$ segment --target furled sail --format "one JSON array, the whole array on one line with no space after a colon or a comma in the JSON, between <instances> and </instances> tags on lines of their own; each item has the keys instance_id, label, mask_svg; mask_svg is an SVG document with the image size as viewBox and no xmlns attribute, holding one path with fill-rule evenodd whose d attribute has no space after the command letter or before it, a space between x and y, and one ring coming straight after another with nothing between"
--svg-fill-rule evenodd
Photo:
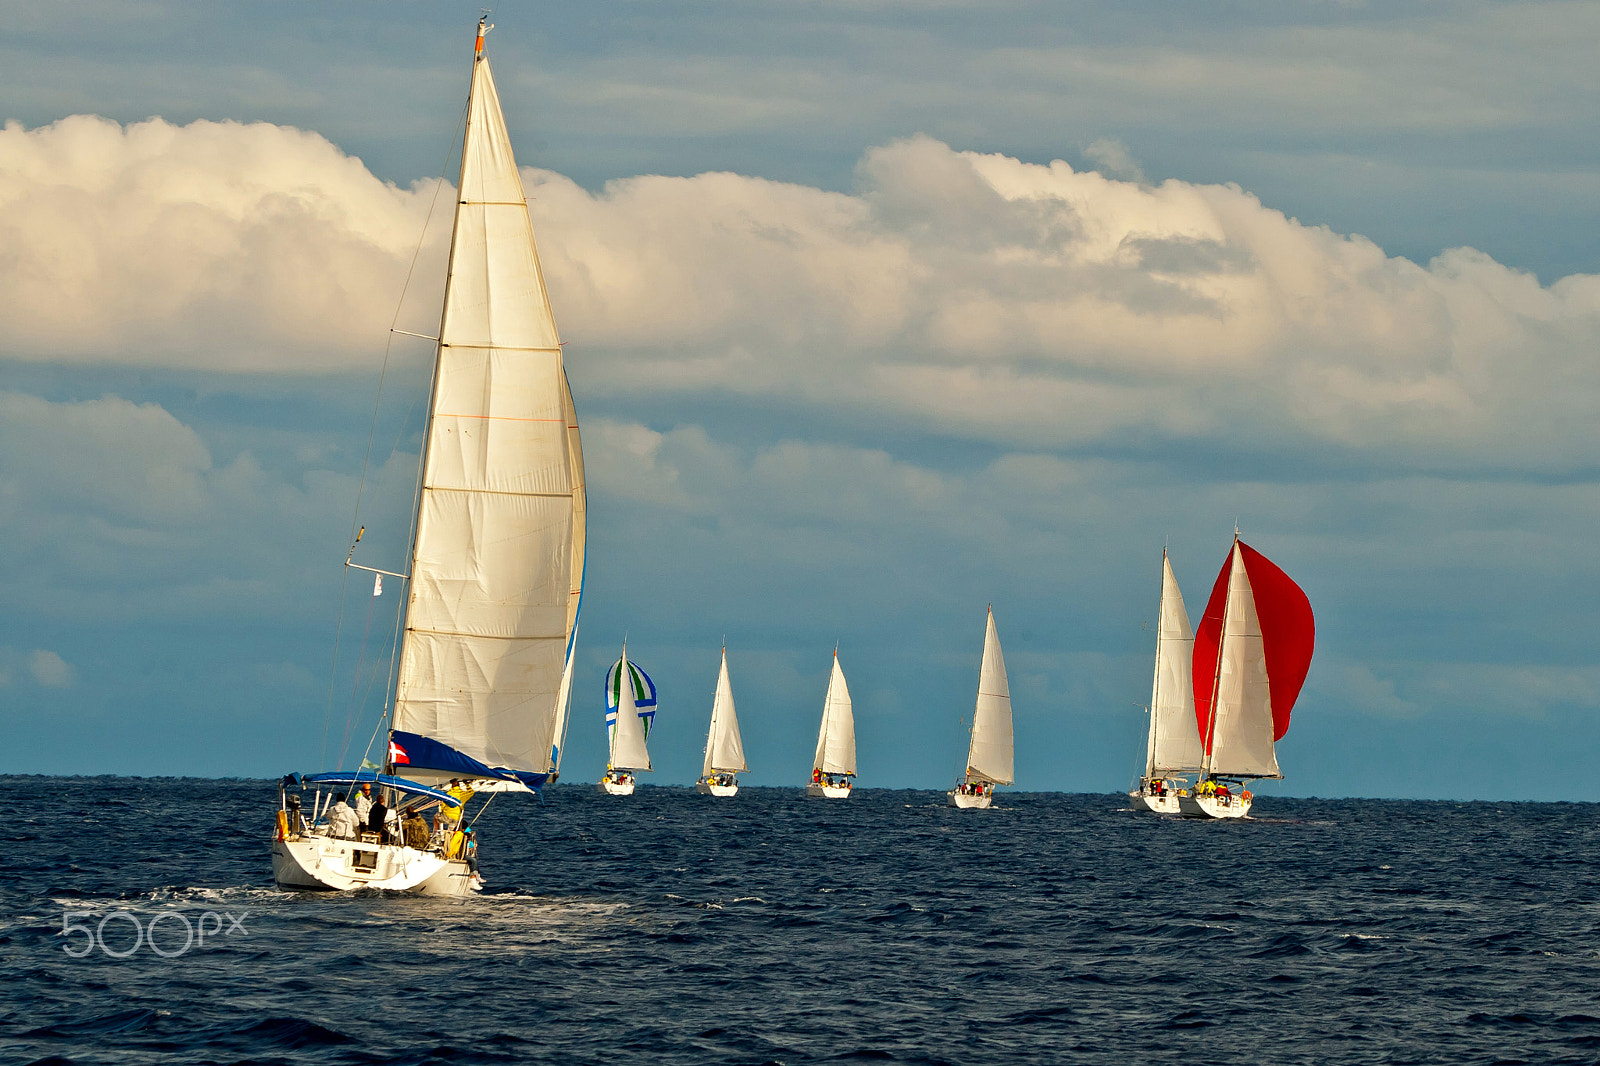
<instances>
[{"instance_id":1,"label":"furled sail","mask_svg":"<svg viewBox=\"0 0 1600 1066\"><path fill-rule=\"evenodd\" d=\"M1164 550L1163 555L1163 583L1160 603L1146 770L1146 778L1201 769L1205 756L1195 718L1192 676L1194 636L1174 573Z\"/></svg>"},{"instance_id":2,"label":"furled sail","mask_svg":"<svg viewBox=\"0 0 1600 1066\"><path fill-rule=\"evenodd\" d=\"M1292 708L1306 677L1314 646L1314 616L1304 592L1278 567L1237 538L1231 555L1220 573L1196 635L1193 664L1196 721L1207 757L1206 772L1239 777L1281 777L1273 746L1288 730Z\"/></svg>"},{"instance_id":3,"label":"furled sail","mask_svg":"<svg viewBox=\"0 0 1600 1066\"><path fill-rule=\"evenodd\" d=\"M967 762L966 776L969 781L982 781L1006 785L1013 784L1013 728L1007 676L992 610L988 612L984 648Z\"/></svg>"},{"instance_id":4,"label":"furled sail","mask_svg":"<svg viewBox=\"0 0 1600 1066\"><path fill-rule=\"evenodd\" d=\"M852 775L856 773L856 759L852 704L846 681L835 653L830 681L828 686L813 768L828 773Z\"/></svg>"},{"instance_id":5,"label":"furled sail","mask_svg":"<svg viewBox=\"0 0 1600 1066\"><path fill-rule=\"evenodd\" d=\"M542 777L552 766L560 701L582 585L585 501L576 420L523 191L481 36L474 65L429 420L395 706L394 728L427 738L491 767Z\"/></svg>"},{"instance_id":6,"label":"furled sail","mask_svg":"<svg viewBox=\"0 0 1600 1066\"><path fill-rule=\"evenodd\" d=\"M608 714L608 729L610 737L610 754L608 769L651 770L651 762L646 746L646 728L636 700L636 687L632 682L620 685L614 711ZM623 656L617 665L616 676L632 680L635 676L624 650ZM650 689L653 699L654 685Z\"/></svg>"},{"instance_id":7,"label":"furled sail","mask_svg":"<svg viewBox=\"0 0 1600 1066\"><path fill-rule=\"evenodd\" d=\"M726 650L723 649L719 678L714 698L712 714L703 764L702 776L707 777L716 772L743 772L747 770L728 673Z\"/></svg>"}]
</instances>

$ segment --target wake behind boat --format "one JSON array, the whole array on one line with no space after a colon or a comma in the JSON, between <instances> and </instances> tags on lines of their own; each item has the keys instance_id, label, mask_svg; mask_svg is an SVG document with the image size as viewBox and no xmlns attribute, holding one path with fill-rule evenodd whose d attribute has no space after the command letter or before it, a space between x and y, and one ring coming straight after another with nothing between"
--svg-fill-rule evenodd
<instances>
[{"instance_id":1,"label":"wake behind boat","mask_svg":"<svg viewBox=\"0 0 1600 1066\"><path fill-rule=\"evenodd\" d=\"M991 606L987 614L986 631L976 700L964 777L948 795L951 804L959 808L987 808L992 805L995 785L1013 784L1013 727L1008 681L996 627Z\"/></svg>"},{"instance_id":2,"label":"wake behind boat","mask_svg":"<svg viewBox=\"0 0 1600 1066\"><path fill-rule=\"evenodd\" d=\"M851 794L856 768L855 740L851 697L835 650L829 684L826 694L811 778L805 793L810 798L848 798Z\"/></svg>"},{"instance_id":3,"label":"wake behind boat","mask_svg":"<svg viewBox=\"0 0 1600 1066\"><path fill-rule=\"evenodd\" d=\"M486 19L478 24L450 252L422 453L420 486L407 573L356 564L357 533L345 566L375 573L375 596L385 575L406 583L392 720L385 700L386 751L381 770L284 779L273 850L275 878L285 887L343 889L369 886L457 896L472 890L475 840L446 817L429 835L413 827L351 826L342 816L365 784L375 806L420 817L424 809L451 810L452 795L433 787L451 780L483 780L512 791L538 789L556 773L561 722L570 699L574 640L585 567L586 499L577 421L520 179L484 46ZM309 819L301 807L301 790L314 789Z\"/></svg>"},{"instance_id":4,"label":"wake behind boat","mask_svg":"<svg viewBox=\"0 0 1600 1066\"><path fill-rule=\"evenodd\" d=\"M1190 782L1186 774L1198 772L1205 760L1195 716L1192 677L1194 636L1167 553L1163 550L1163 572L1145 769L1136 788L1128 794L1135 810L1174 815L1180 813L1180 798L1187 793Z\"/></svg>"},{"instance_id":5,"label":"wake behind boat","mask_svg":"<svg viewBox=\"0 0 1600 1066\"><path fill-rule=\"evenodd\" d=\"M726 651L723 647L718 682L713 701L712 713L704 755L702 774L695 787L698 793L727 798L738 794L737 773L748 771L741 740L728 671Z\"/></svg>"},{"instance_id":6,"label":"wake behind boat","mask_svg":"<svg viewBox=\"0 0 1600 1066\"><path fill-rule=\"evenodd\" d=\"M1203 781L1179 800L1181 815L1196 818L1236 818L1248 815L1253 799L1244 782L1262 778L1283 778L1275 754L1275 743L1287 732L1293 707L1309 670L1314 644L1314 617L1306 594L1277 566L1240 540L1236 530L1233 548L1217 579L1196 634L1193 661L1195 714L1204 749Z\"/></svg>"}]
</instances>

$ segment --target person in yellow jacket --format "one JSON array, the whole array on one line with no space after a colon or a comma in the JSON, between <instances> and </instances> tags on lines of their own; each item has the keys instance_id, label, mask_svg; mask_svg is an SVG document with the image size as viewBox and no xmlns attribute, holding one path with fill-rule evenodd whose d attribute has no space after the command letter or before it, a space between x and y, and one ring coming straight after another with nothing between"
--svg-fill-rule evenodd
<instances>
[{"instance_id":1,"label":"person in yellow jacket","mask_svg":"<svg viewBox=\"0 0 1600 1066\"><path fill-rule=\"evenodd\" d=\"M476 793L466 787L458 780L452 780L447 793L456 802L452 805L442 805L436 820L435 830L442 834L452 833L459 825L464 811L464 805Z\"/></svg>"}]
</instances>

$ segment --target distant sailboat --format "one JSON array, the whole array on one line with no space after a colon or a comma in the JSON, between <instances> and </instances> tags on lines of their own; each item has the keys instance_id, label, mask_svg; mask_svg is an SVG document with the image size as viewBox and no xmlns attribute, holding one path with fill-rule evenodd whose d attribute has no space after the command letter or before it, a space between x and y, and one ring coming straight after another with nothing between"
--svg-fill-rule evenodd
<instances>
[{"instance_id":1,"label":"distant sailboat","mask_svg":"<svg viewBox=\"0 0 1600 1066\"><path fill-rule=\"evenodd\" d=\"M607 717L609 752L607 770L599 785L601 792L619 796L632 795L636 784L636 773L653 770L645 742L657 705L656 686L643 671L628 660L624 644L621 656L608 674L606 681Z\"/></svg>"},{"instance_id":2,"label":"distant sailboat","mask_svg":"<svg viewBox=\"0 0 1600 1066\"><path fill-rule=\"evenodd\" d=\"M1274 745L1288 731L1291 711L1308 673L1314 645L1314 617L1306 594L1277 566L1240 540L1236 531L1233 549L1215 584L1196 635L1192 668L1196 720L1205 753L1202 782L1187 796L1180 797L1180 812L1188 818L1241 818L1249 812L1253 799L1242 783L1257 778L1281 778ZM1230 781L1240 786L1238 795L1228 786Z\"/></svg>"},{"instance_id":3,"label":"distant sailboat","mask_svg":"<svg viewBox=\"0 0 1600 1066\"><path fill-rule=\"evenodd\" d=\"M559 757L560 723L569 695L575 632L584 572L586 514L583 463L574 408L523 189L484 46L487 22L479 20L454 218L421 464L421 483L406 574L353 563L359 532L345 565L407 582L394 700L381 768L284 778L273 857L275 879L282 886L327 889L375 888L461 896L478 887L474 837L436 818L434 833L360 828L348 821L342 800L363 784L391 815L452 808L460 800L436 787L456 779L473 782L472 791L537 789L553 777ZM301 810L299 789L318 788L310 813Z\"/></svg>"},{"instance_id":4,"label":"distant sailboat","mask_svg":"<svg viewBox=\"0 0 1600 1066\"><path fill-rule=\"evenodd\" d=\"M851 697L835 651L830 679L826 695L811 779L806 791L807 797L846 798L851 794L856 768L856 752Z\"/></svg>"},{"instance_id":5,"label":"distant sailboat","mask_svg":"<svg viewBox=\"0 0 1600 1066\"><path fill-rule=\"evenodd\" d=\"M1147 810L1165 814L1180 814L1180 792L1186 791L1191 782L1181 775L1199 772L1205 760L1194 712L1194 699L1191 673L1194 636L1170 562L1163 550L1163 575L1145 767L1137 788L1129 793L1135 810Z\"/></svg>"},{"instance_id":6,"label":"distant sailboat","mask_svg":"<svg viewBox=\"0 0 1600 1066\"><path fill-rule=\"evenodd\" d=\"M736 773L748 771L742 745L728 671L726 651L724 646L704 756L702 774L696 785L697 792L720 797L733 797L738 791Z\"/></svg>"},{"instance_id":7,"label":"distant sailboat","mask_svg":"<svg viewBox=\"0 0 1600 1066\"><path fill-rule=\"evenodd\" d=\"M991 806L996 785L1013 784L1013 723L1007 676L993 614L991 607L988 612L982 661L964 778L949 794L951 805L962 808L987 808Z\"/></svg>"}]
</instances>

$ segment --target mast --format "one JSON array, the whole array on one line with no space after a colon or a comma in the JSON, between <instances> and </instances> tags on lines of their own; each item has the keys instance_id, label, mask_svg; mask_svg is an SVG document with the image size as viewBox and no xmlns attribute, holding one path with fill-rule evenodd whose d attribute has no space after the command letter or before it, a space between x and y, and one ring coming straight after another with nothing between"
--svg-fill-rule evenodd
<instances>
[{"instance_id":1,"label":"mast","mask_svg":"<svg viewBox=\"0 0 1600 1066\"><path fill-rule=\"evenodd\" d=\"M1233 568L1239 564L1238 555L1239 532L1236 527L1234 543L1229 556L1228 592L1224 596L1211 698L1209 708L1207 733L1204 739L1205 763L1203 770L1204 776L1210 776L1213 772L1215 757L1214 743L1220 710L1218 706L1226 645L1227 626L1232 599L1231 588L1233 577Z\"/></svg>"},{"instance_id":2,"label":"mast","mask_svg":"<svg viewBox=\"0 0 1600 1066\"><path fill-rule=\"evenodd\" d=\"M1147 757L1144 775L1145 780L1149 781L1154 775L1157 733L1157 722L1159 711L1160 680L1162 669L1162 644L1163 636L1162 623L1166 609L1166 588L1165 571L1167 564L1167 548L1163 547L1163 577L1161 594L1158 601L1158 613L1156 631L1157 638L1153 672L1152 695L1149 711L1147 746Z\"/></svg>"},{"instance_id":3,"label":"mast","mask_svg":"<svg viewBox=\"0 0 1600 1066\"><path fill-rule=\"evenodd\" d=\"M421 452L419 458L419 481L410 533L408 575L416 576L424 496L421 490L432 448L432 431L443 358L445 326L450 311L458 241L461 228L460 203L452 217L452 230L447 262L444 297L441 304L440 321L436 334L434 362L425 409ZM476 65L483 60L484 37L490 28L486 13L480 16L474 47L474 72L470 77L457 186L459 201L463 193L467 167L467 146L473 134L473 105L477 90ZM385 718L391 721L385 752L386 773L394 774L392 755L393 719L390 708L386 707ZM409 578L400 623L401 633L406 632L412 605L411 588ZM402 677L396 677L391 702L397 715L400 689L404 682Z\"/></svg>"}]
</instances>

